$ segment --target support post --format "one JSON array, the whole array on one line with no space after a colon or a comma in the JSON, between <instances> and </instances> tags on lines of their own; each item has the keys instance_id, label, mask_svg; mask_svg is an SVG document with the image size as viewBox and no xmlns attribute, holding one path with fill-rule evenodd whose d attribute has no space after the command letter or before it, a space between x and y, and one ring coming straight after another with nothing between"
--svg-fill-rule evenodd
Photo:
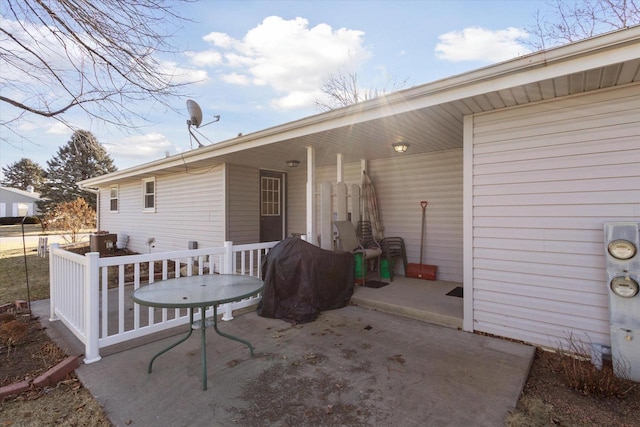
<instances>
[{"instance_id":1,"label":"support post","mask_svg":"<svg viewBox=\"0 0 640 427\"><path fill-rule=\"evenodd\" d=\"M99 261L100 254L97 252L86 253L84 306L85 308L85 353L84 364L95 363L101 359L99 352Z\"/></svg>"},{"instance_id":2,"label":"support post","mask_svg":"<svg viewBox=\"0 0 640 427\"><path fill-rule=\"evenodd\" d=\"M473 175L474 169L473 160L473 145L474 115L467 115L463 117L463 287L464 291L463 306L463 330L469 332L474 332L474 251L473 244L474 234L473 219L474 221L473 208L473 200L474 180Z\"/></svg>"},{"instance_id":3,"label":"support post","mask_svg":"<svg viewBox=\"0 0 640 427\"><path fill-rule=\"evenodd\" d=\"M59 249L59 243L52 243L49 248L49 273L50 293L49 291L50 299L50 314L49 321L55 321L59 320L55 313L57 301L56 295L57 289L57 275L55 259L58 255L53 253Z\"/></svg>"},{"instance_id":4,"label":"support post","mask_svg":"<svg viewBox=\"0 0 640 427\"><path fill-rule=\"evenodd\" d=\"M338 182L336 186L336 203L337 221L346 221L348 218L348 204L347 187L344 182Z\"/></svg>"},{"instance_id":5,"label":"support post","mask_svg":"<svg viewBox=\"0 0 640 427\"><path fill-rule=\"evenodd\" d=\"M223 258L222 269L221 274L233 274L233 242L229 241L224 242L225 253Z\"/></svg>"},{"instance_id":6,"label":"support post","mask_svg":"<svg viewBox=\"0 0 640 427\"><path fill-rule=\"evenodd\" d=\"M352 184L352 205L351 210L352 214L351 221L355 227L360 219L361 213L361 204L360 200L361 196L360 191L360 186L356 184Z\"/></svg>"},{"instance_id":7,"label":"support post","mask_svg":"<svg viewBox=\"0 0 640 427\"><path fill-rule=\"evenodd\" d=\"M333 250L333 219L332 196L332 184L328 181L324 181L321 185L320 219L320 228L321 234L320 245L322 249Z\"/></svg>"},{"instance_id":8,"label":"support post","mask_svg":"<svg viewBox=\"0 0 640 427\"><path fill-rule=\"evenodd\" d=\"M336 166L336 171L337 175L336 178L336 182L343 182L344 180L344 163L343 154L339 153L338 155L337 153Z\"/></svg>"},{"instance_id":9,"label":"support post","mask_svg":"<svg viewBox=\"0 0 640 427\"><path fill-rule=\"evenodd\" d=\"M233 274L233 242L229 241L224 242L225 253L223 261L223 269L222 274ZM231 303L223 304L223 313L222 320L229 321L233 319L233 312ZM202 312L202 320L204 323L206 314L204 310Z\"/></svg>"},{"instance_id":10,"label":"support post","mask_svg":"<svg viewBox=\"0 0 640 427\"><path fill-rule=\"evenodd\" d=\"M316 245L317 243L315 238L316 234L315 211L316 200L315 195L315 149L309 145L307 148L307 176L306 199L306 233L307 237L306 241L312 244Z\"/></svg>"}]
</instances>

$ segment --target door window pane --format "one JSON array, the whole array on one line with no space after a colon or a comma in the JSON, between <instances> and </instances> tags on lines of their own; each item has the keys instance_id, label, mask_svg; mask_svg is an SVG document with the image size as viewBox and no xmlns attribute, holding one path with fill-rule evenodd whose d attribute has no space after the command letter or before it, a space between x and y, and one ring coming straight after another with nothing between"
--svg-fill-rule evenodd
<instances>
[{"instance_id":1,"label":"door window pane","mask_svg":"<svg viewBox=\"0 0 640 427\"><path fill-rule=\"evenodd\" d=\"M276 216L280 215L280 178L265 177L261 177L261 216Z\"/></svg>"}]
</instances>

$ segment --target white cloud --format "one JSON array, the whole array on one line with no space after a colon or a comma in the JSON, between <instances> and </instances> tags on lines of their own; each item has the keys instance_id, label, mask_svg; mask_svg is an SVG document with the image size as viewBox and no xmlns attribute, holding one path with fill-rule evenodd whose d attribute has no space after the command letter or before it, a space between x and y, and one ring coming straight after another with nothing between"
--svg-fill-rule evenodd
<instances>
[{"instance_id":1,"label":"white cloud","mask_svg":"<svg viewBox=\"0 0 640 427\"><path fill-rule=\"evenodd\" d=\"M435 49L437 58L452 62L471 61L497 62L509 59L529 53L531 50L522 44L522 40L528 37L528 33L521 29L510 27L504 30L494 31L477 27L470 27L460 31L453 31L439 36L439 41Z\"/></svg>"},{"instance_id":2,"label":"white cloud","mask_svg":"<svg viewBox=\"0 0 640 427\"><path fill-rule=\"evenodd\" d=\"M185 52L185 56L188 58L189 62L197 66L209 66L209 67L217 65L222 62L222 56L219 52L211 50L198 52L190 51Z\"/></svg>"},{"instance_id":3,"label":"white cloud","mask_svg":"<svg viewBox=\"0 0 640 427\"><path fill-rule=\"evenodd\" d=\"M234 41L231 37L224 33L216 32L211 32L203 37L203 40L213 44L214 45L223 48L230 48Z\"/></svg>"},{"instance_id":4,"label":"white cloud","mask_svg":"<svg viewBox=\"0 0 640 427\"><path fill-rule=\"evenodd\" d=\"M280 98L272 100L270 104L275 108L287 110L288 109L303 108L314 104L316 99L320 99L323 95L320 91L294 91Z\"/></svg>"},{"instance_id":5,"label":"white cloud","mask_svg":"<svg viewBox=\"0 0 640 427\"><path fill-rule=\"evenodd\" d=\"M72 132L71 129L65 124L60 122L56 122L47 128L46 133L48 134L61 135L65 135L69 134L69 136Z\"/></svg>"},{"instance_id":6,"label":"white cloud","mask_svg":"<svg viewBox=\"0 0 640 427\"><path fill-rule=\"evenodd\" d=\"M115 157L126 158L143 159L151 161L165 156L165 152L171 152L175 150L170 141L163 135L157 132L153 132L146 134L129 137L118 143L106 143L104 144L109 154Z\"/></svg>"},{"instance_id":7,"label":"white cloud","mask_svg":"<svg viewBox=\"0 0 640 427\"><path fill-rule=\"evenodd\" d=\"M160 65L162 73L173 76L171 79L174 84L181 83L199 83L208 80L208 74L206 70L199 69L185 68L178 65L177 63L168 61L162 61Z\"/></svg>"},{"instance_id":8,"label":"white cloud","mask_svg":"<svg viewBox=\"0 0 640 427\"><path fill-rule=\"evenodd\" d=\"M229 73L231 74L226 74L221 76L221 78L224 82L232 84L243 85L247 85L250 83L250 79L246 75L242 75L237 73Z\"/></svg>"},{"instance_id":9,"label":"white cloud","mask_svg":"<svg viewBox=\"0 0 640 427\"><path fill-rule=\"evenodd\" d=\"M264 19L262 23L252 29L239 41L223 33L210 33L203 39L221 49L224 62L221 66L226 72L222 72L222 80L232 84L269 86L282 96L271 102L281 108L299 108L303 106L312 106L319 87L327 76L342 68L355 69L370 57L370 53L363 45L364 32L343 28L335 30L327 24L320 24L310 28L308 20L299 17L291 20L286 20L277 16L271 16Z\"/></svg>"}]
</instances>

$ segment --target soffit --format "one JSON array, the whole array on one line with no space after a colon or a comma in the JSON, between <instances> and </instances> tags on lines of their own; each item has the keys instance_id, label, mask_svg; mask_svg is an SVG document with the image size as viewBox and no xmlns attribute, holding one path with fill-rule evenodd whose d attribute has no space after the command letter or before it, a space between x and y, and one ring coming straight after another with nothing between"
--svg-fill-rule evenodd
<instances>
[{"instance_id":1,"label":"soffit","mask_svg":"<svg viewBox=\"0 0 640 427\"><path fill-rule=\"evenodd\" d=\"M635 60L509 88L494 91L389 116L300 136L245 150L216 157L214 161L245 165L263 169L286 170L285 160L294 159L301 161L300 168L306 165L306 146L314 146L316 166L335 165L337 154L342 154L345 163L386 158L399 155L393 151L391 144L400 140L410 144L408 154L420 154L429 152L461 148L463 141L463 116L543 101L631 83L640 82L640 58ZM195 162L202 166L211 164L212 158Z\"/></svg>"}]
</instances>

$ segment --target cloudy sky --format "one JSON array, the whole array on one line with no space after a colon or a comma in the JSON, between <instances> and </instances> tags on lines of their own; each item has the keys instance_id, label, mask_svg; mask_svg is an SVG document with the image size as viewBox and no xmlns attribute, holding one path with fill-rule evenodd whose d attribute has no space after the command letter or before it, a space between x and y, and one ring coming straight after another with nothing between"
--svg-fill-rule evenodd
<instances>
[{"instance_id":1,"label":"cloudy sky","mask_svg":"<svg viewBox=\"0 0 640 427\"><path fill-rule=\"evenodd\" d=\"M318 113L315 103L322 95L319 89L328 75L344 70L357 73L361 86L380 90L393 88L393 82L405 82L404 87L424 84L529 53L529 49L522 42L530 36L525 29L533 25L536 10L549 12L545 1L283 1L216 1L200 0L182 6L176 11L188 19L170 41L180 55L162 59L185 81L199 81L187 88L188 96L174 101L177 112L160 110L150 105L135 106L140 111L148 111L149 122L142 123L136 132L124 132L115 126L88 119L81 111L70 111L64 118L73 125L91 131L110 153L118 168L122 169L188 150L197 144L190 141L186 126L186 97L197 101L203 110L205 122L211 121L215 115L221 115L220 121L200 129L200 141L205 144L214 143ZM71 130L54 120L25 115L21 118L17 134L0 128L0 166L5 166L28 157L46 169L46 163L71 136ZM6 104L0 103L0 120L5 121L16 114Z\"/></svg>"}]
</instances>

